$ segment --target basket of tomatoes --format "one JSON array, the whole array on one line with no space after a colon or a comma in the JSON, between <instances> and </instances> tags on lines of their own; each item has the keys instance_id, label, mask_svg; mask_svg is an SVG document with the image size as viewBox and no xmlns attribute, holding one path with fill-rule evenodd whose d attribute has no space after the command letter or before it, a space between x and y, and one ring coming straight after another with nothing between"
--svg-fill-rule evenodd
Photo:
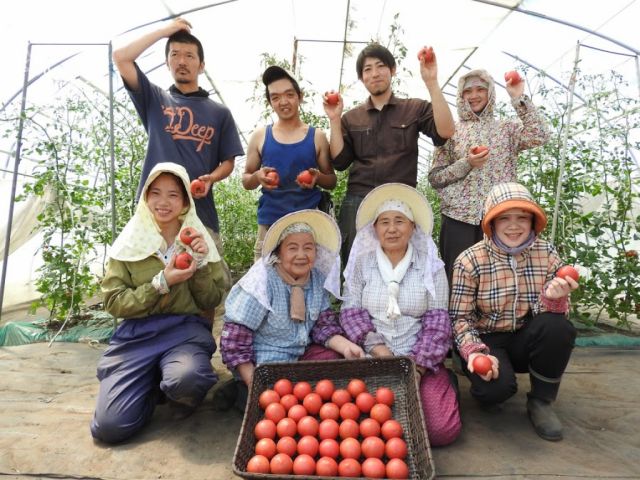
<instances>
[{"instance_id":1,"label":"basket of tomatoes","mask_svg":"<svg viewBox=\"0 0 640 480\"><path fill-rule=\"evenodd\" d=\"M413 362L408 356L354 360L309 361L263 364L256 368L233 461L233 471L238 476L249 479L319 479L352 478L430 479L436 476L418 391L418 375Z\"/></svg>"}]
</instances>

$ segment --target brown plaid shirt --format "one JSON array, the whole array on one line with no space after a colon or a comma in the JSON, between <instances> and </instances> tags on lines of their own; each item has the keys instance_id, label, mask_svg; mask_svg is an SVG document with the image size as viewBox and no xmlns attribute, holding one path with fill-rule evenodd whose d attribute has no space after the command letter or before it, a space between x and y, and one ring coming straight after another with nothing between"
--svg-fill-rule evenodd
<instances>
[{"instance_id":1,"label":"brown plaid shirt","mask_svg":"<svg viewBox=\"0 0 640 480\"><path fill-rule=\"evenodd\" d=\"M449 311L452 322L455 341L463 358L476 351L489 351L480 338L481 333L515 331L522 327L529 312L535 315L543 311L566 312L568 307L567 298L556 300L547 299L544 295L544 289L562 263L554 247L547 241L538 239L527 249L517 255L510 255L500 250L488 237L469 248L459 256L454 265Z\"/></svg>"}]
</instances>

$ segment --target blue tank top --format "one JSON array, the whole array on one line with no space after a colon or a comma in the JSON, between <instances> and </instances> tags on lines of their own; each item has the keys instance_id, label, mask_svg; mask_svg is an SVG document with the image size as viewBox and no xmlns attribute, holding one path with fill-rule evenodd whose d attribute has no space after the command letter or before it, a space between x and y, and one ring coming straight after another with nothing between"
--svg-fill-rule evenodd
<instances>
[{"instance_id":1,"label":"blue tank top","mask_svg":"<svg viewBox=\"0 0 640 480\"><path fill-rule=\"evenodd\" d=\"M262 151L262 165L275 168L279 174L280 180L280 186L273 190L262 190L257 212L258 224L263 225L270 225L286 214L304 209L316 209L321 199L321 191L316 187L307 190L299 187L295 180L299 173L310 168L317 168L316 152L314 139L315 135L315 128L310 126L304 139L299 142L291 144L282 144L273 137L272 124L266 127L265 139Z\"/></svg>"}]
</instances>

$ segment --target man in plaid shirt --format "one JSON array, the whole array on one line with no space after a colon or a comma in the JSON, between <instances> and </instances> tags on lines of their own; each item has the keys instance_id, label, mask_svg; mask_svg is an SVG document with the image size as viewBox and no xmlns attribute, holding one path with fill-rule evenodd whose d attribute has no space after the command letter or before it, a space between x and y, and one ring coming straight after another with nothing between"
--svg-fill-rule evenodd
<instances>
[{"instance_id":1,"label":"man in plaid shirt","mask_svg":"<svg viewBox=\"0 0 640 480\"><path fill-rule=\"evenodd\" d=\"M516 183L502 183L492 188L485 202L482 224L484 239L463 252L454 263L451 297L449 311L453 324L454 338L463 362L463 369L471 381L471 395L486 406L501 404L517 392L516 373L529 373L531 386L527 402L528 415L538 435L547 440L556 441L562 439L562 426L551 406L557 395L562 375L568 363L576 334L575 328L568 319L569 293L579 287L571 277L559 278L556 273L563 263L552 244L537 237L547 224L546 215L524 186ZM484 355L491 360L492 368L485 374L474 373L474 358Z\"/></svg>"}]
</instances>

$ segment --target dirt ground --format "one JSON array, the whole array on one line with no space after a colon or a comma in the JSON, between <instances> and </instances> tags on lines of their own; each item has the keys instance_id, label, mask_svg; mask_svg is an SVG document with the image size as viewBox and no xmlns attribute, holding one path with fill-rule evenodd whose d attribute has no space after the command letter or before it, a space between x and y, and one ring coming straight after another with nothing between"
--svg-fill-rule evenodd
<instances>
[{"instance_id":1,"label":"dirt ground","mask_svg":"<svg viewBox=\"0 0 640 480\"><path fill-rule=\"evenodd\" d=\"M233 479L232 459L242 420L241 414L234 410L226 412L215 411L212 399L215 386L195 415L181 421L170 420L166 406L159 406L149 426L128 443L117 446L97 445L91 438L88 428L98 387L94 369L105 345L54 343L50 349L45 343L0 348L0 360L3 370L0 382L0 475L6 478L192 479ZM528 378L522 375L519 393L504 405L501 413L490 413L479 410L468 394L468 381L461 376L463 432L453 445L432 450L438 478L640 478L640 384L637 373L640 369L640 349L583 347L575 350L563 382L556 408L565 425L565 440L557 443L547 442L537 437L530 426L525 411L525 393L528 388ZM224 378L228 376L216 353L213 362Z\"/></svg>"}]
</instances>

